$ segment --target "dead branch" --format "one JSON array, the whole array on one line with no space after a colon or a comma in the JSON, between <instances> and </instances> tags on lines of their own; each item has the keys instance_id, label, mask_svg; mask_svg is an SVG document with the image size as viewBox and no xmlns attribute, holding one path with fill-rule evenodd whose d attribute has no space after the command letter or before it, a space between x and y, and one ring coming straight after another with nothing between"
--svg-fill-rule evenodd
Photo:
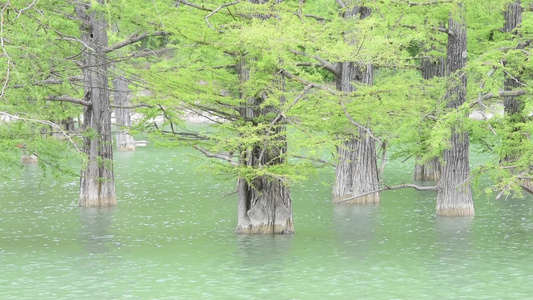
<instances>
[{"instance_id":1,"label":"dead branch","mask_svg":"<svg viewBox=\"0 0 533 300\"><path fill-rule=\"evenodd\" d=\"M76 144L66 132L58 125L50 121L46 120L41 120L16 116L5 112L0 111L0 114L6 116L11 119L24 121L28 121L42 124L50 126L57 129L58 130L65 136L78 152L82 152L81 151Z\"/></svg>"},{"instance_id":2,"label":"dead branch","mask_svg":"<svg viewBox=\"0 0 533 300\"><path fill-rule=\"evenodd\" d=\"M337 75L337 73L336 66L328 61L318 56L319 55L312 56L307 53L301 51L291 50L290 51L290 52L295 54L304 56L312 58L320 62L322 67L327 70L334 74L336 77Z\"/></svg>"},{"instance_id":3,"label":"dead branch","mask_svg":"<svg viewBox=\"0 0 533 300\"><path fill-rule=\"evenodd\" d=\"M270 127L276 124L281 118L285 116L286 112L296 104L297 104L298 101L303 98L303 97L313 86L312 84L308 84L302 91L293 101L290 105L286 107L283 111L279 113L276 117L269 125L269 127Z\"/></svg>"},{"instance_id":4,"label":"dead branch","mask_svg":"<svg viewBox=\"0 0 533 300\"><path fill-rule=\"evenodd\" d=\"M232 156L227 154L213 153L212 153L205 149L201 147L196 145L192 145L192 147L204 154L207 157L211 158L215 158L223 160L228 162L233 166L237 166L237 163L233 161Z\"/></svg>"},{"instance_id":5,"label":"dead branch","mask_svg":"<svg viewBox=\"0 0 533 300\"><path fill-rule=\"evenodd\" d=\"M238 0L230 3L223 4L214 10L206 16L205 17L206 22L211 29L215 30L215 28L210 24L208 19L213 15L218 12L222 8L230 6L235 5L241 2L242 1Z\"/></svg>"},{"instance_id":6,"label":"dead branch","mask_svg":"<svg viewBox=\"0 0 533 300\"><path fill-rule=\"evenodd\" d=\"M137 42L151 36L167 36L168 34L167 32L161 31L157 31L150 33L146 32L142 34L135 33L131 35L124 40L114 45L103 50L104 53L108 53L119 49Z\"/></svg>"},{"instance_id":7,"label":"dead branch","mask_svg":"<svg viewBox=\"0 0 533 300\"><path fill-rule=\"evenodd\" d=\"M68 102L76 104L79 104L88 107L92 106L92 103L88 101L82 99L74 98L70 96L66 95L62 95L58 96L50 96L45 99L48 101L53 101Z\"/></svg>"},{"instance_id":8,"label":"dead branch","mask_svg":"<svg viewBox=\"0 0 533 300\"><path fill-rule=\"evenodd\" d=\"M380 143L382 143L381 140L375 137L372 132L369 128L365 126L360 124L353 119L347 110L342 100L339 100L340 103L345 115L351 123L358 127L359 128L364 130L371 138Z\"/></svg>"},{"instance_id":9,"label":"dead branch","mask_svg":"<svg viewBox=\"0 0 533 300\"><path fill-rule=\"evenodd\" d=\"M437 191L437 186L422 186L411 184L401 184L401 185L389 187L390 186L386 186L383 188L369 192L363 193L359 195L345 199L341 201L337 202L338 203L343 203L351 201L357 198L365 196L384 191L389 190L394 190L408 188L412 188L419 191Z\"/></svg>"}]
</instances>

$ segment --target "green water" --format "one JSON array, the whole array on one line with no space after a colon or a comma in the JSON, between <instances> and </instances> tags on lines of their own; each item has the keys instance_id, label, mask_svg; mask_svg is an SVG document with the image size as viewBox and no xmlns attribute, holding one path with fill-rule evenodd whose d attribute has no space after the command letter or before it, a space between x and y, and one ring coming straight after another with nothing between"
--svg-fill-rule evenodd
<instances>
[{"instance_id":1,"label":"green water","mask_svg":"<svg viewBox=\"0 0 533 300\"><path fill-rule=\"evenodd\" d=\"M147 148L131 153L116 153L116 176L119 204L117 208L87 209L77 207L78 180L42 179L38 168L30 167L9 181L0 181L0 299L371 299L533 299L533 198L496 200L479 197L475 200L476 218L438 218L434 215L435 193L406 190L383 192L380 206L331 205L330 201L332 169L292 188L296 234L292 236L238 236L234 234L236 223L236 195L224 196L234 188L234 183L215 178L198 170L198 163L187 154L176 150ZM411 177L411 167L390 162L386 176L389 182L408 182Z\"/></svg>"}]
</instances>

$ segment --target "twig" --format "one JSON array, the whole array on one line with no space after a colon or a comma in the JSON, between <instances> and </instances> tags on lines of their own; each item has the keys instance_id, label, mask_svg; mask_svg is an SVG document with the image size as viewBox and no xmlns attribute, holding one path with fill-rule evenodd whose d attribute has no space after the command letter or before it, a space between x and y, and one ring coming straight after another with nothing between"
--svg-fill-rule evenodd
<instances>
[{"instance_id":1,"label":"twig","mask_svg":"<svg viewBox=\"0 0 533 300\"><path fill-rule=\"evenodd\" d=\"M192 147L204 154L206 157L213 158L217 158L228 162L233 166L237 166L237 163L235 163L230 155L221 154L217 153L212 153L201 147L196 145L192 145Z\"/></svg>"},{"instance_id":2,"label":"twig","mask_svg":"<svg viewBox=\"0 0 533 300\"><path fill-rule=\"evenodd\" d=\"M27 118L20 117L18 116L12 115L8 113L0 111L0 115L1 114L8 117L12 119L26 121L34 122L47 125L55 128L59 130L70 142L75 148L78 152L81 152L79 148L78 148L76 144L64 130L58 125L50 121L46 120L42 120Z\"/></svg>"},{"instance_id":3,"label":"twig","mask_svg":"<svg viewBox=\"0 0 533 300\"><path fill-rule=\"evenodd\" d=\"M351 123L355 125L361 129L365 130L368 135L376 141L380 143L382 143L380 139L379 139L374 136L369 128L360 124L353 119L347 110L342 100L339 100L340 103L345 115Z\"/></svg>"},{"instance_id":4,"label":"twig","mask_svg":"<svg viewBox=\"0 0 533 300\"><path fill-rule=\"evenodd\" d=\"M216 30L209 22L208 19L210 17L216 13L221 9L225 7L226 7L230 6L235 5L241 2L241 0L239 0L229 3L223 4L214 10L206 16L205 15L205 19L208 25L211 29Z\"/></svg>"},{"instance_id":5,"label":"twig","mask_svg":"<svg viewBox=\"0 0 533 300\"><path fill-rule=\"evenodd\" d=\"M269 125L269 127L270 127L276 124L281 118L285 116L286 112L296 104L313 86L312 84L308 84L302 91L293 101L290 105L286 107L283 111L279 113L276 117Z\"/></svg>"},{"instance_id":6,"label":"twig","mask_svg":"<svg viewBox=\"0 0 533 300\"><path fill-rule=\"evenodd\" d=\"M6 10L10 5L10 1L8 0L4 5L1 10L0 13L0 45L2 49L2 51L4 55L7 59L6 75L5 80L0 93L0 98L4 97L5 95L5 90L9 82L10 76L10 72L12 64L11 58L7 52L4 46L4 14Z\"/></svg>"}]
</instances>

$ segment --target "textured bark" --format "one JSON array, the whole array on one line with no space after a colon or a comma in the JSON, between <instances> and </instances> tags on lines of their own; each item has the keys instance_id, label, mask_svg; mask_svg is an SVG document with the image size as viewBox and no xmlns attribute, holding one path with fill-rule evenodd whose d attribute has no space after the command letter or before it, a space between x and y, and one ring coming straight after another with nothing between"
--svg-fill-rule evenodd
<instances>
[{"instance_id":1,"label":"textured bark","mask_svg":"<svg viewBox=\"0 0 533 300\"><path fill-rule=\"evenodd\" d=\"M511 134L503 136L504 151L501 155L501 161L504 163L513 164L514 160L519 159L522 155L522 145L528 137L520 132L520 128L515 124L525 122L524 107L525 106L523 97L517 96L504 97L504 110L506 122L512 127ZM506 11L504 11L504 22L505 20L503 31L508 33L513 31L518 26L522 23L522 10L520 0L517 0L513 3L509 4ZM524 86L520 77L512 77L505 73L504 86L504 91L510 91L515 90L518 88L523 88ZM523 179L521 184L529 188L533 187L533 183L528 179ZM511 171L516 173L516 169Z\"/></svg>"},{"instance_id":2,"label":"textured bark","mask_svg":"<svg viewBox=\"0 0 533 300\"><path fill-rule=\"evenodd\" d=\"M108 25L103 12L95 11L89 11L90 7L89 3L81 3L76 8L76 15L88 25L81 25L81 39L88 47L84 48L83 65L83 73L85 100L91 102L90 106L85 107L82 130L84 134L84 141L83 150L87 158L87 162L81 174L79 206L116 206L116 197L113 168L113 160L111 126L111 114L109 93L108 72L109 61L103 51L108 45L107 29ZM98 1L103 4L103 0Z\"/></svg>"},{"instance_id":3,"label":"textured bark","mask_svg":"<svg viewBox=\"0 0 533 300\"><path fill-rule=\"evenodd\" d=\"M239 234L289 234L294 232L291 197L289 188L280 179L265 175L256 177L249 181L242 178L238 178L238 223L236 231ZM251 149L241 149L239 164L255 168L284 163L284 154L287 148L286 139L286 129L281 120L278 124L261 132L259 137L261 141L257 142ZM249 98L242 94L240 98L244 100L247 107L240 110L240 116L243 120L256 126L263 122L271 123L271 117L266 117L270 112L270 116L278 114L270 107L259 107L266 99L267 95L263 91L262 95ZM241 84L249 80L250 72L246 65L246 61L244 57L237 66L237 70ZM284 81L281 77L276 83L283 87Z\"/></svg>"},{"instance_id":4,"label":"textured bark","mask_svg":"<svg viewBox=\"0 0 533 300\"><path fill-rule=\"evenodd\" d=\"M437 181L440 179L441 175L442 166L438 157L437 157L430 160L423 164L418 164L418 159L415 165L414 176L414 181Z\"/></svg>"},{"instance_id":5,"label":"textured bark","mask_svg":"<svg viewBox=\"0 0 533 300\"><path fill-rule=\"evenodd\" d=\"M131 92L129 90L127 80L121 76L117 76L113 81L114 95L114 104L119 107L115 108L115 121L118 128L118 131L116 135L116 145L118 151L135 151L135 140L129 133L129 129L131 126L131 122L130 109L119 108L122 107L126 107L130 105Z\"/></svg>"},{"instance_id":6,"label":"textured bark","mask_svg":"<svg viewBox=\"0 0 533 300\"><path fill-rule=\"evenodd\" d=\"M376 190L379 188L379 184L376 147L375 142L370 136L366 130L359 127L355 133L349 136L342 146L337 147L337 152L339 159L336 169L335 181L332 194L332 201L336 203L348 198L352 198L360 194ZM336 89L345 92L353 92L355 89L352 83L359 82L369 85L373 85L373 66L370 64L365 64L353 62L342 62L337 63L336 82ZM371 10L360 5L360 1L345 1L347 6L341 15L346 19L363 19L371 14ZM379 193L375 193L368 195L355 198L346 203L379 203ZM347 38L346 43L355 43L355 39Z\"/></svg>"},{"instance_id":7,"label":"textured bark","mask_svg":"<svg viewBox=\"0 0 533 300\"><path fill-rule=\"evenodd\" d=\"M419 181L437 181L440 179L441 171L441 167L440 159L436 157L423 164L419 163L420 159L418 157L416 160L414 172L414 180ZM441 77L445 76L446 67L444 58L433 59L429 58L423 58L421 61L422 77L427 80L437 77Z\"/></svg>"},{"instance_id":8,"label":"textured bark","mask_svg":"<svg viewBox=\"0 0 533 300\"><path fill-rule=\"evenodd\" d=\"M459 132L459 129L456 127L451 129L450 148L445 150L443 157L444 163L441 178L438 184L436 211L437 215L456 216L470 216L474 215L474 209L471 190L469 180L469 137L468 132ZM467 58L467 46L466 23L464 19L464 7L459 3L459 16L449 16L449 28L453 33L453 35L448 35L447 63L448 83L447 92L448 97L447 109L456 109L465 102L467 82L467 77L463 70L466 64Z\"/></svg>"}]
</instances>

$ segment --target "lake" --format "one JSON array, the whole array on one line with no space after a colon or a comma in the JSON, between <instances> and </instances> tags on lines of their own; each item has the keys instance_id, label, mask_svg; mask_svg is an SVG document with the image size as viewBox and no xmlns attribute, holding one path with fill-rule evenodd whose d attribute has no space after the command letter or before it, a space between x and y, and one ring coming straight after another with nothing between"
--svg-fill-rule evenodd
<instances>
[{"instance_id":1,"label":"lake","mask_svg":"<svg viewBox=\"0 0 533 300\"><path fill-rule=\"evenodd\" d=\"M237 205L234 181L217 178L197 168L203 164L193 157L191 151L145 147L131 153L117 153L115 166L118 201L117 208L77 208L79 179L43 177L37 166L30 166L9 180L0 181L0 299L330 299L533 299L533 197L527 194L524 199L475 197L476 216L472 218L448 218L435 216L436 193L410 190L386 191L382 193L380 206L330 204L333 170L325 170L292 188L295 234L287 236L239 236L235 234ZM387 164L386 181L392 184L412 181L412 162Z\"/></svg>"}]
</instances>

